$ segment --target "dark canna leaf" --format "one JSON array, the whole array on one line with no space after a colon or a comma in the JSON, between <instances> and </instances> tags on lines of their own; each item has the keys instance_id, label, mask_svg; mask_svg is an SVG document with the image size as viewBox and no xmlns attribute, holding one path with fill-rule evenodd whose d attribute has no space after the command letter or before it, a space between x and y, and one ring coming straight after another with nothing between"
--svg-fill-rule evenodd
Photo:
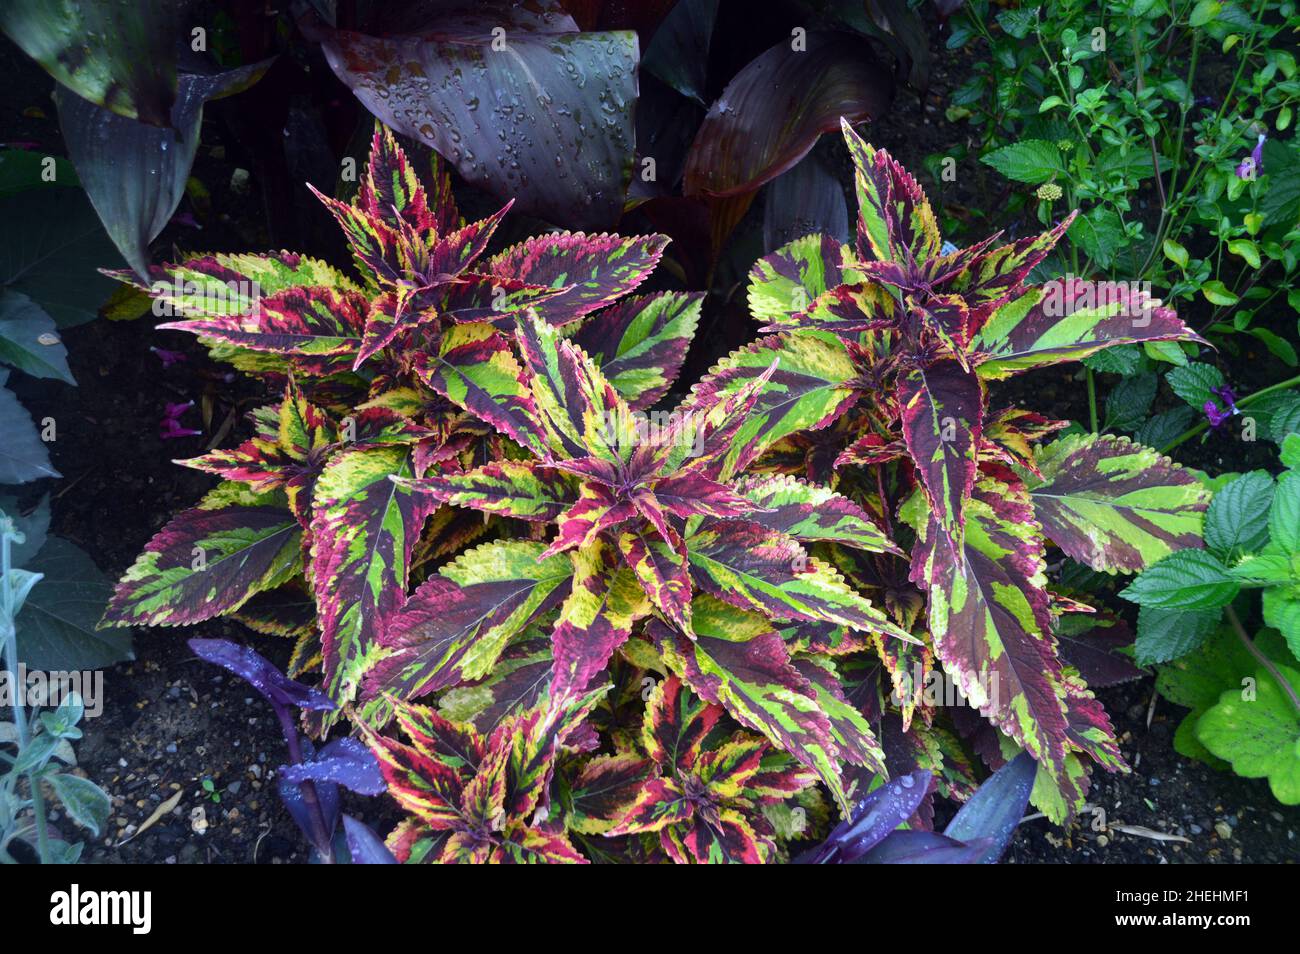
<instances>
[{"instance_id":1,"label":"dark canna leaf","mask_svg":"<svg viewBox=\"0 0 1300 954\"><path fill-rule=\"evenodd\" d=\"M56 79L78 95L117 114L162 128L170 124L177 90L176 59L176 29L180 8L168 5L130 6L107 0L11 0L0 13L0 29Z\"/></svg>"},{"instance_id":2,"label":"dark canna leaf","mask_svg":"<svg viewBox=\"0 0 1300 954\"><path fill-rule=\"evenodd\" d=\"M468 180L501 198L516 198L521 212L576 228L608 228L618 220L630 172L633 149L632 107L636 97L637 38L631 32L579 33L567 17L528 22L522 5L496 2L481 5L471 14L460 11L436 15L420 25L420 35L375 37L342 30L329 34L321 44L331 68L372 113L394 129L432 146Z\"/></svg>"},{"instance_id":3,"label":"dark canna leaf","mask_svg":"<svg viewBox=\"0 0 1300 954\"><path fill-rule=\"evenodd\" d=\"M767 50L737 73L710 108L688 155L684 181L685 194L724 198L748 194L792 167L811 149L821 134L838 128L842 115L857 123L883 115L892 99L893 84L887 72L878 66L868 43L860 38L837 32L811 31L806 34L806 49L796 49L789 38Z\"/></svg>"}]
</instances>

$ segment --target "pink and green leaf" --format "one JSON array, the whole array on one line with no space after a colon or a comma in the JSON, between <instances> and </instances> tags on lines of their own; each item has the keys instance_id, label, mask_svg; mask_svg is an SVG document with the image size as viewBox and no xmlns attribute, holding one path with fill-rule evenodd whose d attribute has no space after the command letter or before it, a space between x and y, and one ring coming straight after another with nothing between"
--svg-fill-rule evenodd
<instances>
[{"instance_id":1,"label":"pink and green leaf","mask_svg":"<svg viewBox=\"0 0 1300 954\"><path fill-rule=\"evenodd\" d=\"M1157 452L1122 437L1085 434L1064 437L1038 452L1037 463L1044 479L1032 487L1031 497L1036 515L1048 537L1070 557L1104 572L1137 572L1179 549L1201 546L1201 528L1211 495L1192 473Z\"/></svg>"},{"instance_id":2,"label":"pink and green leaf","mask_svg":"<svg viewBox=\"0 0 1300 954\"><path fill-rule=\"evenodd\" d=\"M487 543L464 554L424 582L388 623L379 640L380 657L364 679L362 698L367 701L362 715L373 723L386 717L385 693L409 698L489 675L509 641L539 616L559 604L567 592L574 571L567 556L542 558L542 544L522 540Z\"/></svg>"},{"instance_id":3,"label":"pink and green leaf","mask_svg":"<svg viewBox=\"0 0 1300 954\"><path fill-rule=\"evenodd\" d=\"M352 700L365 673L381 656L380 636L406 600L412 552L428 515L437 506L428 496L416 494L389 478L415 476L409 447L382 447L346 450L332 458L316 483L310 574L321 620L324 689L340 705Z\"/></svg>"},{"instance_id":4,"label":"pink and green leaf","mask_svg":"<svg viewBox=\"0 0 1300 954\"><path fill-rule=\"evenodd\" d=\"M289 511L282 493L257 494L235 483L223 483L208 494L196 509L182 512L156 534L117 585L100 625L188 625L235 611L257 593L273 589L301 572L302 527Z\"/></svg>"},{"instance_id":5,"label":"pink and green leaf","mask_svg":"<svg viewBox=\"0 0 1300 954\"><path fill-rule=\"evenodd\" d=\"M745 479L738 488L741 494L760 509L749 512L748 520L805 542L826 541L839 543L875 552L902 553L866 511L848 498L827 488L811 484L791 476L780 475L771 477L753 477Z\"/></svg>"},{"instance_id":6,"label":"pink and green leaf","mask_svg":"<svg viewBox=\"0 0 1300 954\"><path fill-rule=\"evenodd\" d=\"M955 543L959 543L963 525L963 507L975 480L978 444L983 420L984 398L981 384L975 375L962 369L956 361L944 361L929 366L915 369L903 379L899 390L903 435L933 513L942 532Z\"/></svg>"},{"instance_id":7,"label":"pink and green leaf","mask_svg":"<svg viewBox=\"0 0 1300 954\"><path fill-rule=\"evenodd\" d=\"M628 298L600 311L581 326L572 339L600 368L605 377L633 410L648 408L663 397L676 379L696 331L703 294L666 293Z\"/></svg>"},{"instance_id":8,"label":"pink and green leaf","mask_svg":"<svg viewBox=\"0 0 1300 954\"><path fill-rule=\"evenodd\" d=\"M971 359L983 378L998 379L1035 367L1079 360L1106 348L1149 341L1202 340L1179 320L1174 310L1123 283L1087 283L1080 279L1060 280L1030 290L999 307L973 339Z\"/></svg>"},{"instance_id":9,"label":"pink and green leaf","mask_svg":"<svg viewBox=\"0 0 1300 954\"><path fill-rule=\"evenodd\" d=\"M669 240L665 235L626 237L617 235L559 232L534 237L507 249L491 259L486 271L495 276L523 281L531 285L566 289L562 294L537 302L537 314L551 324L562 325L576 320L626 295L643 282L656 267Z\"/></svg>"}]
</instances>

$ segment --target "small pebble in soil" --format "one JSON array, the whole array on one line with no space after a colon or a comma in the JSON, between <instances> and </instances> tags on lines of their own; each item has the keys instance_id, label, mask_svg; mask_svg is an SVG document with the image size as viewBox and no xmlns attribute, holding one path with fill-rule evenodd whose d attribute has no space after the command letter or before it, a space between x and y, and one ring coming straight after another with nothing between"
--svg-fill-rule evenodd
<instances>
[{"instance_id":1,"label":"small pebble in soil","mask_svg":"<svg viewBox=\"0 0 1300 954\"><path fill-rule=\"evenodd\" d=\"M1231 839L1233 834L1233 828L1224 820L1215 823L1214 828L1219 837L1225 840Z\"/></svg>"}]
</instances>

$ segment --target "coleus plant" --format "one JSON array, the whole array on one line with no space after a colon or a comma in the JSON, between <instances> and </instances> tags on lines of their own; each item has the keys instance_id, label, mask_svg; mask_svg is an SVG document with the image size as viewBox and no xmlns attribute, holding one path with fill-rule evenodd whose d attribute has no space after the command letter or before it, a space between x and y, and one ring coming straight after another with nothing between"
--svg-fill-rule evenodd
<instances>
[{"instance_id":1,"label":"coleus plant","mask_svg":"<svg viewBox=\"0 0 1300 954\"><path fill-rule=\"evenodd\" d=\"M185 625L230 612L259 631L295 635L294 674L321 667L321 690L338 708L310 713L310 729L323 734L347 714L383 761L390 789L414 816L389 838L401 860L778 860L790 839L812 837L829 821L823 790L844 816L880 779L920 769L932 774L913 824L927 826L932 793L962 798L974 791L973 750L995 769L1024 748L1039 765L1038 803L1059 820L1083 800L1086 754L1112 770L1124 767L1104 711L1055 647L1054 618L1088 608L1046 587L1045 542L1098 569L1132 572L1178 548L1198 545L1205 492L1173 463L1126 441L1079 434L1034 450L1059 425L1024 410L988 411L987 382L1119 344L1193 337L1172 313L1138 294L1094 307L1073 283L1062 297L1025 281L1062 233L944 254L930 208L913 179L847 128L861 208L853 247L816 234L795 241L755 265L748 300L769 335L723 359L673 410L652 409L669 391L694 331L700 297L668 292L624 298L656 265L664 239L548 234L483 259L500 216L462 226L440 166L426 187L387 131L377 129L366 179L351 205L322 196L350 237L361 282L293 254L196 256L158 270L152 290L223 360L283 384L280 402L256 411L250 441L185 462L224 478L199 506L167 524L121 581L104 622ZM924 690L940 666L989 722L954 717L948 728ZM703 739L666 750L652 739L665 720ZM390 736L394 716L409 745Z\"/></svg>"}]
</instances>

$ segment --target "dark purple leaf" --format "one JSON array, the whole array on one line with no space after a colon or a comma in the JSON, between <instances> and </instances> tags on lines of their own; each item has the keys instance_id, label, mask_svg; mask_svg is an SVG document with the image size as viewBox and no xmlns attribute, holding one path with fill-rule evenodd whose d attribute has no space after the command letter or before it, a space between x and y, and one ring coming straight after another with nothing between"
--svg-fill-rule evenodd
<instances>
[{"instance_id":1,"label":"dark purple leaf","mask_svg":"<svg viewBox=\"0 0 1300 954\"><path fill-rule=\"evenodd\" d=\"M799 859L799 863L853 863L879 844L892 832L916 813L929 788L931 772L919 769L886 782L863 798L854 809L851 819L836 826L819 849Z\"/></svg>"},{"instance_id":2,"label":"dark purple leaf","mask_svg":"<svg viewBox=\"0 0 1300 954\"><path fill-rule=\"evenodd\" d=\"M281 776L277 781L279 796L293 819L310 843L320 851L324 851L336 827L340 810L339 786L325 784L314 784L315 796L319 805L326 830L317 836L310 808L302 787L288 781Z\"/></svg>"},{"instance_id":3,"label":"dark purple leaf","mask_svg":"<svg viewBox=\"0 0 1300 954\"><path fill-rule=\"evenodd\" d=\"M855 123L883 115L892 99L893 83L888 73L875 61L868 42L863 38L836 32L809 32L806 37L807 50L794 50L790 38L768 49L739 72L709 110L687 157L684 193L719 198L747 194L794 166L810 150L822 133L838 130L842 116Z\"/></svg>"},{"instance_id":4,"label":"dark purple leaf","mask_svg":"<svg viewBox=\"0 0 1300 954\"><path fill-rule=\"evenodd\" d=\"M918 830L899 830L893 832L870 852L855 862L862 864L976 864L989 851L987 839L964 843L938 833Z\"/></svg>"},{"instance_id":5,"label":"dark purple leaf","mask_svg":"<svg viewBox=\"0 0 1300 954\"><path fill-rule=\"evenodd\" d=\"M353 864L397 864L398 862L376 833L368 826L349 815L345 814L342 817L348 847Z\"/></svg>"},{"instance_id":6,"label":"dark purple leaf","mask_svg":"<svg viewBox=\"0 0 1300 954\"><path fill-rule=\"evenodd\" d=\"M1140 678L1146 673L1128 657L1116 651L1133 644L1133 632L1123 620L1106 610L1100 610L1096 615L1068 614L1059 619L1056 630L1059 651L1063 661L1075 668L1091 688L1103 688Z\"/></svg>"},{"instance_id":7,"label":"dark purple leaf","mask_svg":"<svg viewBox=\"0 0 1300 954\"><path fill-rule=\"evenodd\" d=\"M763 230L765 248L769 254L798 238L811 233L824 234L842 243L849 242L848 210L842 186L816 155L806 156L793 168L768 185L766 190Z\"/></svg>"},{"instance_id":8,"label":"dark purple leaf","mask_svg":"<svg viewBox=\"0 0 1300 954\"><path fill-rule=\"evenodd\" d=\"M657 77L683 95L705 105L705 90L709 48L717 13L719 0L679 0L655 32L642 57L642 69Z\"/></svg>"},{"instance_id":9,"label":"dark purple leaf","mask_svg":"<svg viewBox=\"0 0 1300 954\"><path fill-rule=\"evenodd\" d=\"M108 234L132 268L142 277L148 277L148 244L163 230L181 201L198 144L204 104L209 100L237 92L256 82L269 66L269 60L214 75L181 74L168 126L149 125L99 107L87 100L58 88L55 95L62 132L77 173Z\"/></svg>"},{"instance_id":10,"label":"dark purple leaf","mask_svg":"<svg viewBox=\"0 0 1300 954\"><path fill-rule=\"evenodd\" d=\"M201 659L220 666L241 677L261 693L275 707L292 706L307 710L333 710L337 706L324 693L290 679L282 673L270 662L250 648L222 639L190 639L187 644Z\"/></svg>"},{"instance_id":11,"label":"dark purple leaf","mask_svg":"<svg viewBox=\"0 0 1300 954\"><path fill-rule=\"evenodd\" d=\"M1038 765L1027 752L1023 752L988 778L961 808L943 833L949 837L972 844L984 843L984 850L970 863L993 864L1000 859L1024 814L1037 772Z\"/></svg>"},{"instance_id":12,"label":"dark purple leaf","mask_svg":"<svg viewBox=\"0 0 1300 954\"><path fill-rule=\"evenodd\" d=\"M631 32L579 33L567 16L541 23L535 15L521 22L526 5L497 2L477 4L474 12L434 15L418 36L374 37L347 31L328 33L322 44L329 65L369 110L392 128L430 145L454 165L464 178L502 198L516 198L516 210L573 228L610 229L620 217L633 156L633 105L636 99L637 37Z\"/></svg>"},{"instance_id":13,"label":"dark purple leaf","mask_svg":"<svg viewBox=\"0 0 1300 954\"><path fill-rule=\"evenodd\" d=\"M312 758L301 763L283 766L279 770L279 776L284 781L297 786L308 780L318 782L318 791L327 785L342 786L363 795L378 795L386 791L386 786L375 757L368 747L356 739L345 737L330 741Z\"/></svg>"}]
</instances>

